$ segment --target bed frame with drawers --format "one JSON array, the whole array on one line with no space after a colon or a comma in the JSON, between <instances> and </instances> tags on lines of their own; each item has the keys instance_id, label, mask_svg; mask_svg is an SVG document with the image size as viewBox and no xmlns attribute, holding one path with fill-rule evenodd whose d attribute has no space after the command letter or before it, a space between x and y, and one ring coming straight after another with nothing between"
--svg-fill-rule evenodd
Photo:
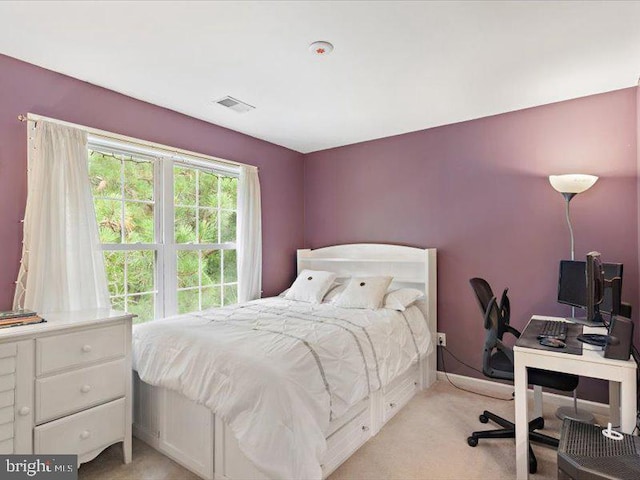
<instances>
[{"instance_id":1,"label":"bed frame with drawers","mask_svg":"<svg viewBox=\"0 0 640 480\"><path fill-rule=\"evenodd\" d=\"M265 475L254 467L240 450L233 434L225 423L216 419L210 410L173 391L143 383L134 371L134 435L195 473L208 480L228 480L267 479ZM353 244L335 246L311 250L298 250L297 261L298 273L305 268L337 272L339 278L353 276L390 275L395 277L391 287L410 287L420 289L426 293L429 329L433 343L436 337L437 325L436 250L381 244ZM436 350L434 345L428 354L405 373L352 408L343 416L333 421L327 434L327 449L322 466L324 479L383 427L418 391L427 388L436 381Z\"/></svg>"}]
</instances>

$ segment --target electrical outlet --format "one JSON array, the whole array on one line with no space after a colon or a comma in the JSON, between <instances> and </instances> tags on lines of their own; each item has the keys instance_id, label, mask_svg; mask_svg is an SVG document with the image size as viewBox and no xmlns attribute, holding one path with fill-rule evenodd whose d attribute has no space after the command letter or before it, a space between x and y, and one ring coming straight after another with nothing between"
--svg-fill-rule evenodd
<instances>
[{"instance_id":1,"label":"electrical outlet","mask_svg":"<svg viewBox=\"0 0 640 480\"><path fill-rule=\"evenodd\" d=\"M446 334L444 333L438 332L437 335L437 345L439 346L446 347Z\"/></svg>"}]
</instances>

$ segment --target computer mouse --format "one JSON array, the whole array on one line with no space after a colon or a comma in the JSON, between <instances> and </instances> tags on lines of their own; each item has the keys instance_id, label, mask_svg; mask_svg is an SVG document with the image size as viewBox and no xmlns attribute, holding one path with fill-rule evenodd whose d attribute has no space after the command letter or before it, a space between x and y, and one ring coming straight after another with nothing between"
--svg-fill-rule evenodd
<instances>
[{"instance_id":1,"label":"computer mouse","mask_svg":"<svg viewBox=\"0 0 640 480\"><path fill-rule=\"evenodd\" d=\"M539 342L541 345L556 348L562 348L566 347L566 343L556 338L549 338L545 337L540 339Z\"/></svg>"}]
</instances>

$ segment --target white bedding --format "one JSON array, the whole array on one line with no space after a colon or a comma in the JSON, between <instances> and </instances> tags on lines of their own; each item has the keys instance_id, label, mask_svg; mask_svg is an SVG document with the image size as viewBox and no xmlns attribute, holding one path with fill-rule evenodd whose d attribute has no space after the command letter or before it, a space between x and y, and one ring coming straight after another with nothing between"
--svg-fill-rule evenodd
<instances>
[{"instance_id":1,"label":"white bedding","mask_svg":"<svg viewBox=\"0 0 640 480\"><path fill-rule=\"evenodd\" d=\"M134 367L144 382L176 391L210 409L230 426L243 453L262 471L272 478L301 479L321 479L320 462L326 450L325 436L331 420L339 417L370 393L387 384L432 348L430 335L423 313L414 305L405 311L341 309L330 304L309 304L275 297L138 325L133 333L133 355Z\"/></svg>"}]
</instances>

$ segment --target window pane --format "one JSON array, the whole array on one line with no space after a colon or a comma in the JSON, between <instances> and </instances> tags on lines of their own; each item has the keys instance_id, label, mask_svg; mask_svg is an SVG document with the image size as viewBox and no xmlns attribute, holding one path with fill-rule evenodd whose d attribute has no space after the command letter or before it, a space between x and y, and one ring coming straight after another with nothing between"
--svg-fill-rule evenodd
<instances>
[{"instance_id":1,"label":"window pane","mask_svg":"<svg viewBox=\"0 0 640 480\"><path fill-rule=\"evenodd\" d=\"M221 219L221 243L232 242L236 242L236 212L232 211L220 211Z\"/></svg>"},{"instance_id":2,"label":"window pane","mask_svg":"<svg viewBox=\"0 0 640 480\"><path fill-rule=\"evenodd\" d=\"M113 297L109 300L111 300L111 305L112 309L121 311L125 311L126 310L125 305L125 298L123 297Z\"/></svg>"},{"instance_id":3,"label":"window pane","mask_svg":"<svg viewBox=\"0 0 640 480\"><path fill-rule=\"evenodd\" d=\"M199 293L198 289L194 289L190 290L178 290L178 313L185 313L197 311L199 310L199 300L198 302Z\"/></svg>"},{"instance_id":4,"label":"window pane","mask_svg":"<svg viewBox=\"0 0 640 480\"><path fill-rule=\"evenodd\" d=\"M126 261L127 261L127 294L154 291L154 266L155 252L148 250L146 251L131 251L127 253Z\"/></svg>"},{"instance_id":5,"label":"window pane","mask_svg":"<svg viewBox=\"0 0 640 480\"><path fill-rule=\"evenodd\" d=\"M147 294L145 295L135 295L127 298L127 302L128 312L138 315L138 317L133 319L133 323L136 324L142 323L154 319L154 294Z\"/></svg>"},{"instance_id":6,"label":"window pane","mask_svg":"<svg viewBox=\"0 0 640 480\"><path fill-rule=\"evenodd\" d=\"M237 269L236 250L223 250L224 268L223 277L224 279L224 283L238 283L237 274Z\"/></svg>"},{"instance_id":7,"label":"window pane","mask_svg":"<svg viewBox=\"0 0 640 480\"><path fill-rule=\"evenodd\" d=\"M237 303L237 285L225 285L223 287L224 291L224 295L223 304L228 305Z\"/></svg>"},{"instance_id":8,"label":"window pane","mask_svg":"<svg viewBox=\"0 0 640 480\"><path fill-rule=\"evenodd\" d=\"M125 179L124 188L124 192L125 198L150 201L154 199L153 193L154 183L153 164L148 161L135 160L130 157L126 157L124 164Z\"/></svg>"},{"instance_id":9,"label":"window pane","mask_svg":"<svg viewBox=\"0 0 640 480\"><path fill-rule=\"evenodd\" d=\"M199 174L199 197L198 202L199 206L208 207L217 207L218 203L218 176L211 173L200 171Z\"/></svg>"},{"instance_id":10,"label":"window pane","mask_svg":"<svg viewBox=\"0 0 640 480\"><path fill-rule=\"evenodd\" d=\"M213 251L208 251L202 252L202 285L220 284L221 274L220 250L215 250Z\"/></svg>"},{"instance_id":11,"label":"window pane","mask_svg":"<svg viewBox=\"0 0 640 480\"><path fill-rule=\"evenodd\" d=\"M125 256L124 252L115 252L105 251L104 254L105 267L107 278L109 291L111 296L120 295L124 295L124 270Z\"/></svg>"},{"instance_id":12,"label":"window pane","mask_svg":"<svg viewBox=\"0 0 640 480\"><path fill-rule=\"evenodd\" d=\"M125 202L125 243L154 243L154 209L152 204L133 202Z\"/></svg>"},{"instance_id":13,"label":"window pane","mask_svg":"<svg viewBox=\"0 0 640 480\"><path fill-rule=\"evenodd\" d=\"M199 252L195 251L179 251L177 254L177 266L178 288L181 288L199 286L199 260L198 256Z\"/></svg>"},{"instance_id":14,"label":"window pane","mask_svg":"<svg viewBox=\"0 0 640 480\"><path fill-rule=\"evenodd\" d=\"M200 217L199 220L199 243L218 243L218 210L198 209Z\"/></svg>"},{"instance_id":15,"label":"window pane","mask_svg":"<svg viewBox=\"0 0 640 480\"><path fill-rule=\"evenodd\" d=\"M177 167L174 167L174 194L175 204L184 205L196 205L196 170L191 168Z\"/></svg>"},{"instance_id":16,"label":"window pane","mask_svg":"<svg viewBox=\"0 0 640 480\"><path fill-rule=\"evenodd\" d=\"M233 209L234 211L237 207L237 178L229 177L221 177L221 195L220 204L221 208Z\"/></svg>"},{"instance_id":17,"label":"window pane","mask_svg":"<svg viewBox=\"0 0 640 480\"><path fill-rule=\"evenodd\" d=\"M89 173L93 196L104 197L117 198L121 197L121 160L111 155L89 150Z\"/></svg>"},{"instance_id":18,"label":"window pane","mask_svg":"<svg viewBox=\"0 0 640 480\"><path fill-rule=\"evenodd\" d=\"M175 243L196 243L196 208L175 207Z\"/></svg>"},{"instance_id":19,"label":"window pane","mask_svg":"<svg viewBox=\"0 0 640 480\"><path fill-rule=\"evenodd\" d=\"M101 243L121 243L122 204L119 200L107 200L95 199L96 218L98 223Z\"/></svg>"},{"instance_id":20,"label":"window pane","mask_svg":"<svg viewBox=\"0 0 640 480\"><path fill-rule=\"evenodd\" d=\"M202 288L202 309L217 307L221 306L221 288L217 286L215 287L208 287Z\"/></svg>"}]
</instances>

